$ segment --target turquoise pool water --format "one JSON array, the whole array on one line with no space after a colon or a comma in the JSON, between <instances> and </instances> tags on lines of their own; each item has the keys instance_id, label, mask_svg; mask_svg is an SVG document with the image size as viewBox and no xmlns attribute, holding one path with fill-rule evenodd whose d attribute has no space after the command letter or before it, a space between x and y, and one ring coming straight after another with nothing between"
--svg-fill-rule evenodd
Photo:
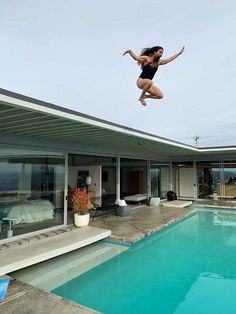
<instances>
[{"instance_id":1,"label":"turquoise pool water","mask_svg":"<svg viewBox=\"0 0 236 314\"><path fill-rule=\"evenodd\" d=\"M144 313L167 314L171 313L184 314L205 313L209 314L236 313L236 215L230 211L226 212L211 212L201 211L160 233L152 236L142 241L115 257L56 288L52 292L107 314L117 313L121 314Z\"/></svg>"}]
</instances>

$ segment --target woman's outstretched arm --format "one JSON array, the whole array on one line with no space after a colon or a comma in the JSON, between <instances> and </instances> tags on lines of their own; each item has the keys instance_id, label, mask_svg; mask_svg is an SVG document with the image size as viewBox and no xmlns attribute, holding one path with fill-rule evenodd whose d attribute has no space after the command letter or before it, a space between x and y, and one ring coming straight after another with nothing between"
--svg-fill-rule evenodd
<instances>
[{"instance_id":1,"label":"woman's outstretched arm","mask_svg":"<svg viewBox=\"0 0 236 314\"><path fill-rule=\"evenodd\" d=\"M179 52L172 56L166 59L160 59L159 64L159 65L163 65L168 63L174 60L185 51L185 46L183 46L181 50Z\"/></svg>"},{"instance_id":2,"label":"woman's outstretched arm","mask_svg":"<svg viewBox=\"0 0 236 314\"><path fill-rule=\"evenodd\" d=\"M123 56L127 54L128 54L135 60L139 62L144 62L146 60L145 56L135 55L137 54L133 53L131 49L127 49L123 54Z\"/></svg>"}]
</instances>

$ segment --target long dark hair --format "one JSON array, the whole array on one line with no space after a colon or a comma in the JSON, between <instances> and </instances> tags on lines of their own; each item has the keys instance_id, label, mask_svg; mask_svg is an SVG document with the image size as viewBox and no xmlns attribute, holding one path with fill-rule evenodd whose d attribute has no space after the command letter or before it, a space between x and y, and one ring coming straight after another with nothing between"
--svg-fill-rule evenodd
<instances>
[{"instance_id":1,"label":"long dark hair","mask_svg":"<svg viewBox=\"0 0 236 314\"><path fill-rule=\"evenodd\" d=\"M161 49L164 50L163 47L159 46L153 46L155 47L147 48L143 48L140 54L142 56L149 56L155 54L153 53ZM154 61L149 64L153 67L156 67L158 64L158 60L159 62L160 57L156 57ZM141 62L138 62L138 64L142 66Z\"/></svg>"}]
</instances>

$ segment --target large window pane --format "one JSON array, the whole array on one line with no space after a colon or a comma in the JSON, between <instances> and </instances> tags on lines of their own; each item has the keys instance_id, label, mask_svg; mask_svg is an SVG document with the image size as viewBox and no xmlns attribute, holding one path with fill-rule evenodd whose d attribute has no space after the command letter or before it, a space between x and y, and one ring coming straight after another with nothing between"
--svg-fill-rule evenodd
<instances>
[{"instance_id":1,"label":"large window pane","mask_svg":"<svg viewBox=\"0 0 236 314\"><path fill-rule=\"evenodd\" d=\"M236 163L232 163L234 162L230 163L225 163L224 166L224 191L226 196L229 196L236 197Z\"/></svg>"},{"instance_id":2,"label":"large window pane","mask_svg":"<svg viewBox=\"0 0 236 314\"><path fill-rule=\"evenodd\" d=\"M0 234L0 239L27 233L55 226L63 223L64 211L64 157L60 154L51 153L12 149L1 149L0 162L0 221L1 225ZM10 224L12 224L12 231L10 230Z\"/></svg>"},{"instance_id":3,"label":"large window pane","mask_svg":"<svg viewBox=\"0 0 236 314\"><path fill-rule=\"evenodd\" d=\"M151 197L155 197L166 198L167 193L170 189L170 169L168 164L153 164L152 162L150 171L151 181Z\"/></svg>"},{"instance_id":4,"label":"large window pane","mask_svg":"<svg viewBox=\"0 0 236 314\"><path fill-rule=\"evenodd\" d=\"M160 193L160 169L155 167L154 169L153 166L150 170L151 178L151 197L159 197Z\"/></svg>"},{"instance_id":5,"label":"large window pane","mask_svg":"<svg viewBox=\"0 0 236 314\"><path fill-rule=\"evenodd\" d=\"M198 162L197 165L198 190L198 198L207 198L215 193L219 195L223 194L222 193L222 191L221 180L222 170L219 163L217 162Z\"/></svg>"},{"instance_id":6,"label":"large window pane","mask_svg":"<svg viewBox=\"0 0 236 314\"><path fill-rule=\"evenodd\" d=\"M112 157L103 156L81 155L69 154L68 159L68 210L68 218L73 219L71 210L72 208L72 200L73 190L78 187L85 186L88 190L89 196L91 202L97 205L104 206L114 204L116 200L116 158ZM91 179L91 184L87 185L86 178L89 176Z\"/></svg>"}]
</instances>

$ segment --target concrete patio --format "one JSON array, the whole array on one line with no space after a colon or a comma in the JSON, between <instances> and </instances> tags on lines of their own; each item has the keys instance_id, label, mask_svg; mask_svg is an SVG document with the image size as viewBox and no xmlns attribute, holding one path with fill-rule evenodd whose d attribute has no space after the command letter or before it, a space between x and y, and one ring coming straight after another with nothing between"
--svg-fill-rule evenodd
<instances>
[{"instance_id":1,"label":"concrete patio","mask_svg":"<svg viewBox=\"0 0 236 314\"><path fill-rule=\"evenodd\" d=\"M151 207L146 205L142 205L136 207L132 209L131 215L127 217L120 217L113 215L109 215L105 220L101 217L96 218L90 222L90 226L102 228L111 230L111 234L109 237L110 240L131 244L136 242L170 224L188 215L196 209L186 207L184 208L164 208L163 206L155 207Z\"/></svg>"}]
</instances>

